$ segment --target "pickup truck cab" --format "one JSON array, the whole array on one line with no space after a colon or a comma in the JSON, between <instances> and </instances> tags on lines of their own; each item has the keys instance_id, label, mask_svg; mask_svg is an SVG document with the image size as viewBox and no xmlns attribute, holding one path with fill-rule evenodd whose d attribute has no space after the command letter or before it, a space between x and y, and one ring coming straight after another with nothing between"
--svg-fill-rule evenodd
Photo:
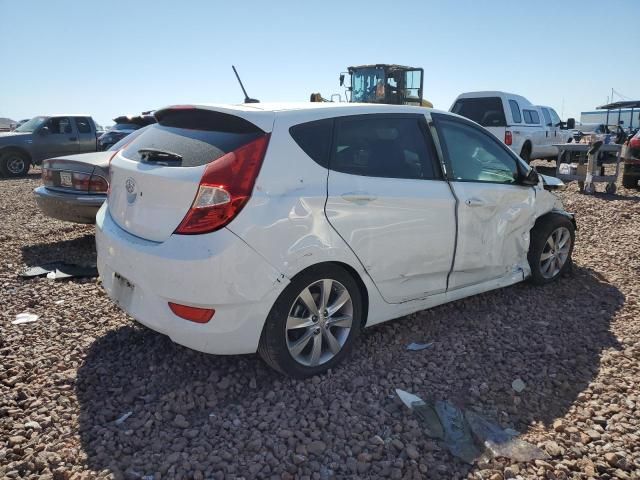
<instances>
[{"instance_id":1,"label":"pickup truck cab","mask_svg":"<svg viewBox=\"0 0 640 480\"><path fill-rule=\"evenodd\" d=\"M38 116L31 119L13 131L0 134L0 174L10 177L16 177L26 175L31 165L39 165L44 159L66 155L97 151L97 138L95 121L88 115L66 115Z\"/></svg>"},{"instance_id":2,"label":"pickup truck cab","mask_svg":"<svg viewBox=\"0 0 640 480\"><path fill-rule=\"evenodd\" d=\"M557 148L553 147L553 143L563 143L571 137L568 130L564 130L568 139L564 140L558 137L558 133L553 125L549 126L545 116L547 113L551 117L551 110L557 118L557 113L548 107L539 107L532 104L529 100L522 96L510 93L498 91L466 92L458 96L449 111L470 119L483 126L502 141L524 160L529 163L531 159L540 158L549 158L557 156ZM558 116L556 123L561 123Z\"/></svg>"}]
</instances>

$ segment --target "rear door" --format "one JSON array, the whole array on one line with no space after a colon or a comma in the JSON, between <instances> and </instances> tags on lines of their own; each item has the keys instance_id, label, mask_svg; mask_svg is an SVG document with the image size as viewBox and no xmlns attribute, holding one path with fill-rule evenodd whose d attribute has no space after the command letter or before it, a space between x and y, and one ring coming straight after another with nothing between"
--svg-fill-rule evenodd
<instances>
[{"instance_id":1,"label":"rear door","mask_svg":"<svg viewBox=\"0 0 640 480\"><path fill-rule=\"evenodd\" d=\"M182 108L158 111L159 123L150 126L113 158L110 168L110 193L108 197L109 213L117 224L127 232L142 238L158 242L164 241L174 232L190 209L198 191L199 183L207 166L229 153L265 135L265 131L250 121L235 115L206 109ZM273 125L273 114L268 118L262 125Z\"/></svg>"},{"instance_id":2,"label":"rear door","mask_svg":"<svg viewBox=\"0 0 640 480\"><path fill-rule=\"evenodd\" d=\"M73 117L78 136L77 153L83 153L96 151L96 140L95 128L92 119L88 117Z\"/></svg>"},{"instance_id":3,"label":"rear door","mask_svg":"<svg viewBox=\"0 0 640 480\"><path fill-rule=\"evenodd\" d=\"M328 196L325 209L328 220L357 256L387 302L397 303L446 291L447 275L452 263L455 233L455 202L448 185L442 177L424 115L417 114L383 115L375 114L336 118L328 181Z\"/></svg>"},{"instance_id":4,"label":"rear door","mask_svg":"<svg viewBox=\"0 0 640 480\"><path fill-rule=\"evenodd\" d=\"M447 167L447 174L458 201L457 211L458 225L455 259L448 286L452 290L507 276L520 271L527 257L529 234L534 222L534 209L535 193L533 187L518 185L520 160L502 144L476 125L454 117L440 114L432 114Z\"/></svg>"}]
</instances>

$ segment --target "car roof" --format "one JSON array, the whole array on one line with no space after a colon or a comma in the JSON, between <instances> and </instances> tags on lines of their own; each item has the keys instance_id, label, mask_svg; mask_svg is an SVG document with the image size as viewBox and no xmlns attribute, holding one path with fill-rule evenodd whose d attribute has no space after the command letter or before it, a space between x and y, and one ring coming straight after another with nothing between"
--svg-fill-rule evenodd
<instances>
[{"instance_id":1,"label":"car roof","mask_svg":"<svg viewBox=\"0 0 640 480\"><path fill-rule=\"evenodd\" d=\"M524 96L508 92L502 91L476 91L472 92L465 92L459 95L456 99L471 98L494 97L512 97L517 99L525 105L531 105L531 102Z\"/></svg>"}]
</instances>

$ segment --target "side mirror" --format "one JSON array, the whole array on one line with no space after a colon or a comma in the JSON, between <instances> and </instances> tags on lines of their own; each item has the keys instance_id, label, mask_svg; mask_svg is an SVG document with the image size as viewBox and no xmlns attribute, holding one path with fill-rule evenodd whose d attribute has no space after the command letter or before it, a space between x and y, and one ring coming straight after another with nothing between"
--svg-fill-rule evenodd
<instances>
[{"instance_id":1,"label":"side mirror","mask_svg":"<svg viewBox=\"0 0 640 480\"><path fill-rule=\"evenodd\" d=\"M533 186L538 185L539 181L539 176L537 172L534 168L532 168L521 178L520 183L523 185L528 185Z\"/></svg>"},{"instance_id":2,"label":"side mirror","mask_svg":"<svg viewBox=\"0 0 640 480\"><path fill-rule=\"evenodd\" d=\"M571 130L575 129L575 118L568 118L566 124L567 124L567 128Z\"/></svg>"},{"instance_id":3,"label":"side mirror","mask_svg":"<svg viewBox=\"0 0 640 480\"><path fill-rule=\"evenodd\" d=\"M40 128L38 132L39 135L44 136L49 135L50 132L48 126L44 126Z\"/></svg>"},{"instance_id":4,"label":"side mirror","mask_svg":"<svg viewBox=\"0 0 640 480\"><path fill-rule=\"evenodd\" d=\"M343 86L344 84L345 75L344 74L340 74L339 78L339 82L340 86Z\"/></svg>"}]
</instances>

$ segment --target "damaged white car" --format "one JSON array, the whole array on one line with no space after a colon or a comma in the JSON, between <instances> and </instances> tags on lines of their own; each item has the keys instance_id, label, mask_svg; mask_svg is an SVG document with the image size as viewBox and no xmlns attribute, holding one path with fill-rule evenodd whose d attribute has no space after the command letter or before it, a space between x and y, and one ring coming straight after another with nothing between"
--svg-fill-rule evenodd
<instances>
[{"instance_id":1,"label":"damaged white car","mask_svg":"<svg viewBox=\"0 0 640 480\"><path fill-rule=\"evenodd\" d=\"M188 347L213 354L259 353L269 365L291 376L304 377L324 371L343 361L363 328L416 311L525 280L540 284L553 281L570 266L576 221L547 189L544 180L496 137L477 124L453 114L409 106L307 103L298 105L176 106L157 111L157 121L112 159L109 198L97 215L98 267L108 294L138 321Z\"/></svg>"}]
</instances>

